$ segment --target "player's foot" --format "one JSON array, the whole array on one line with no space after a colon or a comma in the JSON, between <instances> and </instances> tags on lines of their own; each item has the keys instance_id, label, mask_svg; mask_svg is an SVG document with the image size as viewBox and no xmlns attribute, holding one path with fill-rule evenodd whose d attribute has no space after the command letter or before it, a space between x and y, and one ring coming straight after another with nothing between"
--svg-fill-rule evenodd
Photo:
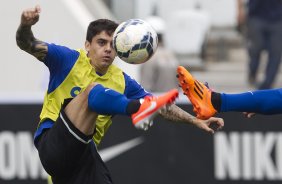
<instances>
[{"instance_id":1,"label":"player's foot","mask_svg":"<svg viewBox=\"0 0 282 184\"><path fill-rule=\"evenodd\" d=\"M171 104L175 101L178 96L178 91L177 89L173 89L168 92L162 95L158 96L146 96L143 101L138 111L131 116L132 118L133 124L134 124L136 128L147 130L152 124L153 123L152 121L153 119L158 113L161 108L166 107L166 106Z\"/></svg>"},{"instance_id":2,"label":"player's foot","mask_svg":"<svg viewBox=\"0 0 282 184\"><path fill-rule=\"evenodd\" d=\"M212 91L206 86L202 83L196 80L184 67L180 66L177 69L177 76L179 83L180 87L181 86L184 93L190 100L193 106L193 110L196 114L198 119L207 119L211 117L217 112L214 108L211 102L211 93Z\"/></svg>"}]
</instances>

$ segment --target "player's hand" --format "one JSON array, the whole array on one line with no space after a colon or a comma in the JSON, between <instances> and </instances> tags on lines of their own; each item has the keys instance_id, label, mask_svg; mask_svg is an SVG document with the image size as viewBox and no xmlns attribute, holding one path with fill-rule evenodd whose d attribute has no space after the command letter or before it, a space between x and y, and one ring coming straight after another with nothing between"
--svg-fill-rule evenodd
<instances>
[{"instance_id":1,"label":"player's hand","mask_svg":"<svg viewBox=\"0 0 282 184\"><path fill-rule=\"evenodd\" d=\"M196 119L198 118L194 119L193 124L199 128L204 130L208 132L213 134L216 131L221 129L224 125L224 120L221 118L212 117L206 120Z\"/></svg>"},{"instance_id":2,"label":"player's hand","mask_svg":"<svg viewBox=\"0 0 282 184\"><path fill-rule=\"evenodd\" d=\"M245 117L249 118L253 117L256 113L244 112L242 113L246 116Z\"/></svg>"},{"instance_id":3,"label":"player's hand","mask_svg":"<svg viewBox=\"0 0 282 184\"><path fill-rule=\"evenodd\" d=\"M41 9L39 5L35 6L34 8L30 8L23 11L21 17L21 25L24 26L31 26L35 24L39 19L39 15L41 11Z\"/></svg>"}]
</instances>

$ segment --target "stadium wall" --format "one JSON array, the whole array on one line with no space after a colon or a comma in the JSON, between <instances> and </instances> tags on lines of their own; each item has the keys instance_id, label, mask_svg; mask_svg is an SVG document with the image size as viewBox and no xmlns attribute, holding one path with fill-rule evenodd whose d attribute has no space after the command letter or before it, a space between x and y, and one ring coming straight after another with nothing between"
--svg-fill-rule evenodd
<instances>
[{"instance_id":1,"label":"stadium wall","mask_svg":"<svg viewBox=\"0 0 282 184\"><path fill-rule=\"evenodd\" d=\"M157 184L186 183L201 184L205 183L212 184L217 184L221 183L228 184L281 183L282 177L282 115L268 116L262 116L258 115L251 119L245 119L241 113L226 113L221 116L225 119L225 126L223 130L211 135L195 127L188 125L170 123L162 118L157 116L154 126L146 132L137 130L132 125L129 117L115 116L113 123L99 149L101 154L109 168L115 183L130 184ZM46 183L46 174L42 168L32 141L33 133L37 125L42 104L0 104L0 120L1 124L0 137L0 184L40 184ZM179 104L183 109L192 112L190 104Z\"/></svg>"},{"instance_id":2,"label":"stadium wall","mask_svg":"<svg viewBox=\"0 0 282 184\"><path fill-rule=\"evenodd\" d=\"M39 62L32 56L19 49L16 44L16 31L20 23L20 19L22 11L27 8L31 8L38 4L40 5L42 10L39 21L36 25L32 27L35 37L43 41L50 43L55 43L76 49L77 48L84 47L86 28L90 20L95 19L89 14L86 13L89 11L82 11L86 8L79 1L75 0L61 0L55 1L33 0L18 1L16 0L11 0L4 3L0 6L1 15L0 19L2 23L0 38L2 42L0 46L1 54L2 52L0 63L0 92L13 92L24 93L28 92L30 93L44 91L46 90L47 83L49 75L48 69L40 62ZM73 10L75 7L76 11Z\"/></svg>"},{"instance_id":3,"label":"stadium wall","mask_svg":"<svg viewBox=\"0 0 282 184\"><path fill-rule=\"evenodd\" d=\"M80 48L84 48L84 44L86 36L86 32L89 22L96 19L95 15L100 16L97 18L106 17L111 17L111 15L102 12L106 7L100 2L89 1L87 5L83 1L77 0L59 0L55 1L35 0L26 0L22 1L10 0L3 3L0 7L1 16L0 19L2 23L0 34L0 40L3 42L0 45L1 54L0 66L0 95L8 93L15 93L20 97L22 93L24 97L27 93L36 95L38 93L43 93L46 89L48 84L49 74L47 67L32 56L19 49L16 44L16 31L20 23L20 19L22 11L27 8L31 8L36 5L40 5L42 10L39 22L32 27L35 37L43 41L50 43L54 43L75 49ZM133 67L125 65L124 67L125 71L133 77L139 80L139 71L138 67ZM124 63L117 59L116 63L123 66ZM95 13L89 12L94 11Z\"/></svg>"}]
</instances>

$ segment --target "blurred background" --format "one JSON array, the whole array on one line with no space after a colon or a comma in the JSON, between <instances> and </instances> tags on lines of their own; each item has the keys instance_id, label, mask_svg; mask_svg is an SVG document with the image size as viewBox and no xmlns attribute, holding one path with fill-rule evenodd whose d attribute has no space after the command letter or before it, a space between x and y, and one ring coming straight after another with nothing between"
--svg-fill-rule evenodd
<instances>
[{"instance_id":1,"label":"blurred background","mask_svg":"<svg viewBox=\"0 0 282 184\"><path fill-rule=\"evenodd\" d=\"M198 80L209 82L210 87L216 91L232 93L258 89L267 74L266 69L268 61L268 55L266 47L262 49L260 62L255 79L251 78L249 70L249 57L248 24L240 19L241 8L245 8L248 13L248 1L232 0L98 0L26 0L22 1L10 0L2 3L0 7L1 23L0 36L2 43L0 47L1 54L0 69L0 183L46 183L46 174L40 165L36 151L32 144L33 133L36 127L43 97L47 88L49 75L47 68L30 55L19 49L16 45L15 34L20 21L20 17L23 10L39 4L42 9L39 22L32 29L36 37L43 41L67 46L71 48L83 48L86 34L86 29L90 21L100 18L110 18L120 23L131 18L138 18L146 20L154 27L161 39L161 43L156 53L152 59L143 65L130 65L116 58L115 63L150 91L158 93L177 86L175 72L177 65L184 65ZM138 140L131 148L138 146L137 151L131 151L107 163L117 183L258 183L281 182L282 176L282 133L281 115L268 117L259 116L247 121L240 113L227 113L219 116L224 118L226 125L224 130L213 136L209 135L193 127L172 125L161 119L152 129L145 133L133 129L129 119L118 117L116 121L122 123L113 125L101 146L102 150L112 145L127 141L131 139ZM282 87L281 65L277 64L275 76L270 88ZM190 104L185 96L181 95L177 103L187 111L192 113ZM281 41L278 46L282 46ZM144 177L140 176L142 172Z\"/></svg>"},{"instance_id":2,"label":"blurred background","mask_svg":"<svg viewBox=\"0 0 282 184\"><path fill-rule=\"evenodd\" d=\"M238 32L238 9L237 0L176 0L172 1L166 0L83 0L65 0L53 1L33 0L19 1L11 0L1 7L1 15L2 23L0 36L2 41L1 48L2 55L0 71L1 76L0 87L1 98L11 95L15 98L14 93L19 93L29 99L29 94L33 94L32 97L39 96L45 91L48 79L48 73L42 65L29 55L20 50L16 45L15 38L15 33L19 23L21 13L24 8L32 7L37 4L41 4L42 10L40 20L37 25L33 27L34 35L43 41L56 43L73 48L79 48L84 46L86 28L89 22L98 18L109 18L121 22L131 18L139 18L147 20L155 26L163 36L164 47L175 55L178 63L186 67L201 81L208 81L211 87L218 91L233 92L244 91L257 88L255 85L249 85L248 80L248 60L247 43L243 32ZM140 82L142 77L141 66L129 66L117 59L118 65L122 66L124 70ZM267 53L262 52L262 60L257 77L258 82L264 78L264 72L267 61ZM282 79L281 72L278 71L277 77L273 84L273 87L279 87L282 83ZM161 20L164 25L159 26ZM154 22L154 19L162 19Z\"/></svg>"}]
</instances>

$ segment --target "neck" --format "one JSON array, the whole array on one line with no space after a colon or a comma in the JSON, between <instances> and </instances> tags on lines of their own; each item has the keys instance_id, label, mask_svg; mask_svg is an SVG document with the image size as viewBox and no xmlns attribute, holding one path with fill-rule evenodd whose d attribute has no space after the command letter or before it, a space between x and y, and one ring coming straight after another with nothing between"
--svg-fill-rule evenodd
<instances>
[{"instance_id":1,"label":"neck","mask_svg":"<svg viewBox=\"0 0 282 184\"><path fill-rule=\"evenodd\" d=\"M99 73L97 74L103 75L107 73L108 67L106 68L101 67L97 66L94 62L91 62L92 67L95 69L96 73Z\"/></svg>"}]
</instances>

